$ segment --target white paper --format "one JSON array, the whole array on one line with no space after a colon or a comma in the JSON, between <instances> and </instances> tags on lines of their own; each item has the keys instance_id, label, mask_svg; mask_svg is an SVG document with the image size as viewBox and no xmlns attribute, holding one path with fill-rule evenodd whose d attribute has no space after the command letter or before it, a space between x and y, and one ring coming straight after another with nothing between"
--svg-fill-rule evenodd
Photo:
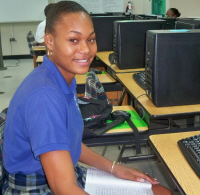
<instances>
[{"instance_id":1,"label":"white paper","mask_svg":"<svg viewBox=\"0 0 200 195\"><path fill-rule=\"evenodd\" d=\"M102 0L80 0L80 4L90 13L102 13Z\"/></svg>"},{"instance_id":2,"label":"white paper","mask_svg":"<svg viewBox=\"0 0 200 195\"><path fill-rule=\"evenodd\" d=\"M87 171L86 183L85 187L85 191L91 195L153 195L152 189L150 188L152 187L151 183L147 182L136 182L128 180L123 180L116 177L106 172L93 168L89 168Z\"/></svg>"},{"instance_id":3,"label":"white paper","mask_svg":"<svg viewBox=\"0 0 200 195\"><path fill-rule=\"evenodd\" d=\"M71 0L78 3L84 7L89 13L97 13L114 12L124 12L124 0ZM60 0L55 0L55 2L58 2L62 0Z\"/></svg>"},{"instance_id":4,"label":"white paper","mask_svg":"<svg viewBox=\"0 0 200 195\"><path fill-rule=\"evenodd\" d=\"M124 1L122 0L102 0L103 2L103 12L124 12Z\"/></svg>"}]
</instances>

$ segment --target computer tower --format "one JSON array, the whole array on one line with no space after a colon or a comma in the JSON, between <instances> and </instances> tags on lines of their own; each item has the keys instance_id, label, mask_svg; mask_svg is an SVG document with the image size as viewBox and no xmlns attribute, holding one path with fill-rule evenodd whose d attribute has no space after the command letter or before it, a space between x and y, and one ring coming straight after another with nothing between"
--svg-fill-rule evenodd
<instances>
[{"instance_id":1,"label":"computer tower","mask_svg":"<svg viewBox=\"0 0 200 195\"><path fill-rule=\"evenodd\" d=\"M151 30L147 32L146 53L146 65L145 70L146 90L146 94L156 107L174 106L185 105L200 104L200 30L196 29L192 30L164 30L160 31L156 30Z\"/></svg>"},{"instance_id":2,"label":"computer tower","mask_svg":"<svg viewBox=\"0 0 200 195\"><path fill-rule=\"evenodd\" d=\"M112 51L113 49L113 25L114 21L119 20L126 20L126 18L124 15L118 16L118 15L116 16L93 16L91 17L93 22L95 32L96 36L97 47L98 51Z\"/></svg>"},{"instance_id":3,"label":"computer tower","mask_svg":"<svg viewBox=\"0 0 200 195\"><path fill-rule=\"evenodd\" d=\"M116 21L115 20L114 25L113 48L115 61L119 69L127 69L144 68L145 66L145 48L146 34L147 30L155 30L162 29L162 25L166 22L162 20L132 20L130 21Z\"/></svg>"}]
</instances>

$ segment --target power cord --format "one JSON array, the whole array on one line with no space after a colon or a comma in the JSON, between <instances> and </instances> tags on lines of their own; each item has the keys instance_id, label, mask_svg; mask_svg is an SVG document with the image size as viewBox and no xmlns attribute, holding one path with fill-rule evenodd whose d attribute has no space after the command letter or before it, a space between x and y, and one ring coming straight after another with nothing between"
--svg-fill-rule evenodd
<instances>
[{"instance_id":1,"label":"power cord","mask_svg":"<svg viewBox=\"0 0 200 195\"><path fill-rule=\"evenodd\" d=\"M144 95L145 95L147 94L143 94L139 95L136 99L138 100L138 98Z\"/></svg>"},{"instance_id":2,"label":"power cord","mask_svg":"<svg viewBox=\"0 0 200 195\"><path fill-rule=\"evenodd\" d=\"M143 115L142 113L142 118L139 118L131 116L131 118L135 119L142 120L145 118L145 113L143 108L141 106L141 108L143 112L142 111Z\"/></svg>"},{"instance_id":3,"label":"power cord","mask_svg":"<svg viewBox=\"0 0 200 195\"><path fill-rule=\"evenodd\" d=\"M5 66L8 67L16 67L20 66L20 60L19 59L15 59L19 62L15 63L16 66Z\"/></svg>"}]
</instances>

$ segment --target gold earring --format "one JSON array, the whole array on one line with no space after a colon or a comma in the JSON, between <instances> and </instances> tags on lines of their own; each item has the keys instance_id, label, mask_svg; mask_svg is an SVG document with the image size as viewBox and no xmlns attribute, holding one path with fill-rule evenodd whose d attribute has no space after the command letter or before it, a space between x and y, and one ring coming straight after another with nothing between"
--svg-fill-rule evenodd
<instances>
[{"instance_id":1,"label":"gold earring","mask_svg":"<svg viewBox=\"0 0 200 195\"><path fill-rule=\"evenodd\" d=\"M53 54L52 51L48 50L48 51L47 53L49 60L52 55Z\"/></svg>"}]
</instances>

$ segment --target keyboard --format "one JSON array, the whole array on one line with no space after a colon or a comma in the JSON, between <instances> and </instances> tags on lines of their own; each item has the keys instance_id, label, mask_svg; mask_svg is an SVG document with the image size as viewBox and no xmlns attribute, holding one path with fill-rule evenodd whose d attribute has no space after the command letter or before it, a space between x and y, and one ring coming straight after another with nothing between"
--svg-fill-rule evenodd
<instances>
[{"instance_id":1,"label":"keyboard","mask_svg":"<svg viewBox=\"0 0 200 195\"><path fill-rule=\"evenodd\" d=\"M146 90L146 86L145 75L145 71L141 71L141 72L136 73L132 75L132 76L134 80L139 86L145 90Z\"/></svg>"},{"instance_id":2,"label":"keyboard","mask_svg":"<svg viewBox=\"0 0 200 195\"><path fill-rule=\"evenodd\" d=\"M182 153L189 164L194 171L200 179L200 135L196 135L194 136L185 138L178 141L178 145Z\"/></svg>"}]
</instances>

